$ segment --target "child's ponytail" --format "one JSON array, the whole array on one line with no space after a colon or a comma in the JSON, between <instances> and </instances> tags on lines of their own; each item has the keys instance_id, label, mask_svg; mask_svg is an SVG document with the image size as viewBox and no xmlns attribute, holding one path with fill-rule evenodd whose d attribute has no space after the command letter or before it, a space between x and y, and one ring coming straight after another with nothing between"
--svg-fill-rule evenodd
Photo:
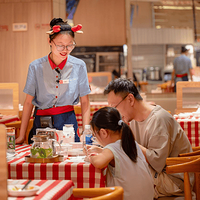
<instances>
[{"instance_id":1,"label":"child's ponytail","mask_svg":"<svg viewBox=\"0 0 200 200\"><path fill-rule=\"evenodd\" d=\"M123 144L121 144L124 151L133 162L137 162L137 150L135 141L134 136L130 128L127 124L123 122L122 125L122 132L121 143Z\"/></svg>"}]
</instances>

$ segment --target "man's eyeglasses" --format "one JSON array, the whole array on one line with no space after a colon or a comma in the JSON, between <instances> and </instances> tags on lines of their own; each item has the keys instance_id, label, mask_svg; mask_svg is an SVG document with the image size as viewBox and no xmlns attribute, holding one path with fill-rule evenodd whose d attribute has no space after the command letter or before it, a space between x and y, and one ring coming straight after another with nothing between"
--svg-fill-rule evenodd
<instances>
[{"instance_id":1,"label":"man's eyeglasses","mask_svg":"<svg viewBox=\"0 0 200 200\"><path fill-rule=\"evenodd\" d=\"M65 48L69 51L73 50L75 47L76 45L75 41L73 44L65 46L66 45L56 45L54 41L52 39L52 41L56 47L58 51L64 51L65 49Z\"/></svg>"},{"instance_id":2,"label":"man's eyeglasses","mask_svg":"<svg viewBox=\"0 0 200 200\"><path fill-rule=\"evenodd\" d=\"M128 95L128 93L115 107L113 108L117 108L120 104L120 103L124 101Z\"/></svg>"}]
</instances>

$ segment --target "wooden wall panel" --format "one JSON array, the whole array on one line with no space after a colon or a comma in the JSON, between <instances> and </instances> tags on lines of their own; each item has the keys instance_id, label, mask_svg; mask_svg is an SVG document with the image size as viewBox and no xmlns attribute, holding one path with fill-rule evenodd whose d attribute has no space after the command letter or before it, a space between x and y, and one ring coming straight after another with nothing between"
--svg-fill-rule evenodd
<instances>
[{"instance_id":1,"label":"wooden wall panel","mask_svg":"<svg viewBox=\"0 0 200 200\"><path fill-rule=\"evenodd\" d=\"M0 26L8 25L8 31L0 29L0 42L1 46L0 51L0 58L1 62L0 71L0 82L15 82L19 83L19 101L22 105L26 96L23 92L26 80L29 64L34 60L48 54L50 50L47 40L48 37L45 31L49 30L49 23L52 17L52 4L51 0L36 0L32 1L26 0L27 1L19 0L0 0ZM12 23L27 23L28 27L27 31L14 32L12 29Z\"/></svg>"},{"instance_id":2,"label":"wooden wall panel","mask_svg":"<svg viewBox=\"0 0 200 200\"><path fill-rule=\"evenodd\" d=\"M133 6L133 11L132 24L132 28L151 28L153 27L152 12L152 3L148 2L131 1L131 5Z\"/></svg>"},{"instance_id":3,"label":"wooden wall panel","mask_svg":"<svg viewBox=\"0 0 200 200\"><path fill-rule=\"evenodd\" d=\"M149 28L132 28L131 31L131 39L132 39L131 43L135 45L150 44L193 44L194 40L193 34L193 29L175 29L165 28L161 29Z\"/></svg>"},{"instance_id":4,"label":"wooden wall panel","mask_svg":"<svg viewBox=\"0 0 200 200\"><path fill-rule=\"evenodd\" d=\"M78 46L105 46L118 45L122 45L126 43L125 26L125 0L80 0L76 11L74 17L74 24L83 24L83 29L84 35L76 34L76 41Z\"/></svg>"}]
</instances>

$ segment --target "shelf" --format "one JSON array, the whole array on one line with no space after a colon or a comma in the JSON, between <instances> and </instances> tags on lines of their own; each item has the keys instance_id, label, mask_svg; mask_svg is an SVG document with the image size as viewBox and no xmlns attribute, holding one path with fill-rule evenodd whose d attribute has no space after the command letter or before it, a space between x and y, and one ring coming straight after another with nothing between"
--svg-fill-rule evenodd
<instances>
[{"instance_id":1,"label":"shelf","mask_svg":"<svg viewBox=\"0 0 200 200\"><path fill-rule=\"evenodd\" d=\"M99 66L112 65L119 65L119 63L99 63Z\"/></svg>"}]
</instances>

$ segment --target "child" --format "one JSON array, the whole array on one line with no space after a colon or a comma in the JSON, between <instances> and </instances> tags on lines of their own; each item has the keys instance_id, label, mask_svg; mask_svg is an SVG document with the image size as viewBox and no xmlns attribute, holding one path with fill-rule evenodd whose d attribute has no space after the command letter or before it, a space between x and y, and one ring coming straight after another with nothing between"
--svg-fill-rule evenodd
<instances>
[{"instance_id":1,"label":"child","mask_svg":"<svg viewBox=\"0 0 200 200\"><path fill-rule=\"evenodd\" d=\"M141 200L152 200L154 195L153 180L143 154L137 143L135 142L133 134L131 130L128 125L121 120L121 117L117 109L110 107L104 107L95 112L92 119L90 123L93 130L93 134L96 138L100 145L102 145L104 148L93 146L89 147L87 151L89 161L97 168L101 169L108 166L107 170L106 179L106 186L119 186L123 187L124 191L124 200L130 200L134 199Z\"/></svg>"}]
</instances>

